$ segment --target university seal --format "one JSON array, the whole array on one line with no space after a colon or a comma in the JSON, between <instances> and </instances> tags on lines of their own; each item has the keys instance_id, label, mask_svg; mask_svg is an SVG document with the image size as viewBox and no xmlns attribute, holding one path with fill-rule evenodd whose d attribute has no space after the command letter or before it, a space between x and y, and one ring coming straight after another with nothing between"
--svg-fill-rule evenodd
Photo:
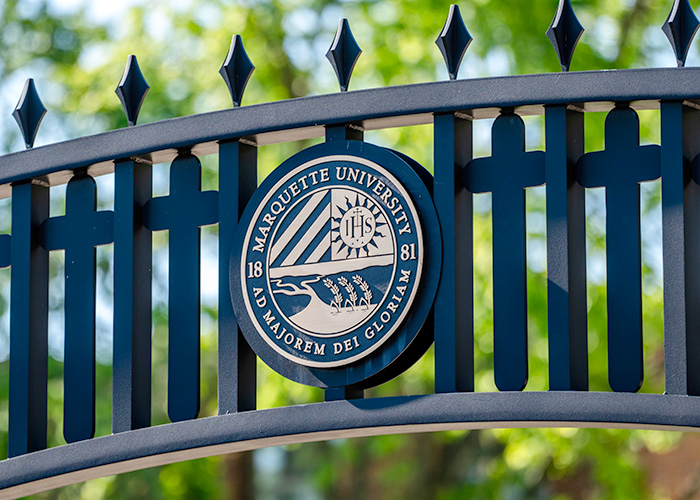
<instances>
[{"instance_id":1,"label":"university seal","mask_svg":"<svg viewBox=\"0 0 700 500\"><path fill-rule=\"evenodd\" d=\"M309 149L290 159L265 180L243 216L232 258L235 276L231 283L235 309L244 334L259 356L274 368L275 362L269 363L269 358L282 358L296 365L321 370L348 367L373 357L397 337L414 311L414 304L424 278L427 243L420 212L414 201L417 194L423 202L430 199L427 192L411 193L400 179L410 178L411 190L424 189L418 176L402 158L390 151L361 142L343 141L344 148L331 143L315 147L317 154L309 155ZM417 333L416 328L400 343L406 347Z\"/></svg>"}]
</instances>

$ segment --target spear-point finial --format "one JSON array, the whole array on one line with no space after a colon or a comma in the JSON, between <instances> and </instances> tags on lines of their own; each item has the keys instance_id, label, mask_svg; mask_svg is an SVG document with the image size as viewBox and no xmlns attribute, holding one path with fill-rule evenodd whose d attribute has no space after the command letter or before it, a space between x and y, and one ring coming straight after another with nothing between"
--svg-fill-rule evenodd
<instances>
[{"instance_id":1,"label":"spear-point finial","mask_svg":"<svg viewBox=\"0 0 700 500\"><path fill-rule=\"evenodd\" d=\"M341 91L347 91L351 75L355 65L362 51L354 38L346 18L339 20L339 25L334 39L332 44L326 55L336 73Z\"/></svg>"},{"instance_id":2,"label":"spear-point finial","mask_svg":"<svg viewBox=\"0 0 700 500\"><path fill-rule=\"evenodd\" d=\"M243 46L242 38L237 34L232 37L230 48L227 57L219 71L225 82L232 98L234 107L239 107L241 103L244 91L255 67L250 60Z\"/></svg>"},{"instance_id":3,"label":"spear-point finial","mask_svg":"<svg viewBox=\"0 0 700 500\"><path fill-rule=\"evenodd\" d=\"M33 79L30 78L26 80L21 96L15 109L12 114L20 127L25 143L27 149L32 148L39 127L43 118L46 113L46 109L38 95Z\"/></svg>"},{"instance_id":4,"label":"spear-point finial","mask_svg":"<svg viewBox=\"0 0 700 500\"><path fill-rule=\"evenodd\" d=\"M465 26L458 5L451 5L448 17L442 31L435 42L439 48L445 60L449 75L451 81L456 79L461 62L466 51L473 39Z\"/></svg>"},{"instance_id":5,"label":"spear-point finial","mask_svg":"<svg viewBox=\"0 0 700 500\"><path fill-rule=\"evenodd\" d=\"M123 76L115 92L123 105L129 126L135 126L139 112L146 95L150 88L143 76L139 67L136 56L130 55L127 62Z\"/></svg>"},{"instance_id":6,"label":"spear-point finial","mask_svg":"<svg viewBox=\"0 0 700 500\"><path fill-rule=\"evenodd\" d=\"M690 46L700 24L696 16L687 0L675 0L671 11L665 23L662 27L663 32L665 33L671 44L675 53L678 67L684 67Z\"/></svg>"},{"instance_id":7,"label":"spear-point finial","mask_svg":"<svg viewBox=\"0 0 700 500\"><path fill-rule=\"evenodd\" d=\"M576 16L572 6L569 0L560 0L557 12L546 34L550 40L556 52L563 72L569 71L570 64L577 44L584 30Z\"/></svg>"}]
</instances>

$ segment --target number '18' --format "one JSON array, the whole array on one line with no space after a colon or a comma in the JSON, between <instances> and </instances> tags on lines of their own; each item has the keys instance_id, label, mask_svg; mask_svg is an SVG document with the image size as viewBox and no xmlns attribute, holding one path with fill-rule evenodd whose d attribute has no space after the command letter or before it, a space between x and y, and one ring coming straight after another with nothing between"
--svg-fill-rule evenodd
<instances>
[{"instance_id":1,"label":"number '18'","mask_svg":"<svg viewBox=\"0 0 700 500\"><path fill-rule=\"evenodd\" d=\"M248 278L257 278L261 277L263 273L262 262L259 261L255 262L248 262Z\"/></svg>"}]
</instances>

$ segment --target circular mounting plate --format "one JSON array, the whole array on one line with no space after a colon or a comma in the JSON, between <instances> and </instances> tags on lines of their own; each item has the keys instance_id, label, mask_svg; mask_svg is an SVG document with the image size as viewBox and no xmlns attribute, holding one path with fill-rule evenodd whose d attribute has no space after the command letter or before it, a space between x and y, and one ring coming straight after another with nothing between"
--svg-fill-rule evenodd
<instances>
[{"instance_id":1,"label":"circular mounting plate","mask_svg":"<svg viewBox=\"0 0 700 500\"><path fill-rule=\"evenodd\" d=\"M332 141L303 150L283 163L258 188L244 212L236 234L231 258L230 283L234 310L244 336L258 356L275 371L297 382L319 387L372 386L407 369L425 351L432 341L432 325L425 324L438 284L441 256L441 240L436 214L425 182L431 178L417 163L398 153L359 141Z\"/></svg>"}]
</instances>

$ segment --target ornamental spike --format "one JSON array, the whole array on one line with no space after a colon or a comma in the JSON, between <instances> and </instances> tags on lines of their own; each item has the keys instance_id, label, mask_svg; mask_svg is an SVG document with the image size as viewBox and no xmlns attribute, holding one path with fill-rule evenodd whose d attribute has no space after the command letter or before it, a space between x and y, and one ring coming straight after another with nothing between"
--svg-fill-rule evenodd
<instances>
[{"instance_id":1,"label":"ornamental spike","mask_svg":"<svg viewBox=\"0 0 700 500\"><path fill-rule=\"evenodd\" d=\"M675 0L671 11L665 23L662 28L673 48L676 58L678 67L684 67L689 49L700 24L696 16L687 0Z\"/></svg>"},{"instance_id":2,"label":"ornamental spike","mask_svg":"<svg viewBox=\"0 0 700 500\"><path fill-rule=\"evenodd\" d=\"M550 40L554 48L560 63L562 72L568 72L576 46L584 30L577 17L569 0L560 0L557 12L546 34Z\"/></svg>"},{"instance_id":3,"label":"ornamental spike","mask_svg":"<svg viewBox=\"0 0 700 500\"><path fill-rule=\"evenodd\" d=\"M30 150L33 146L38 129L46 113L46 109L43 104L39 96L32 78L25 80L23 91L16 107L12 114L19 126L22 133L26 148Z\"/></svg>"},{"instance_id":4,"label":"ornamental spike","mask_svg":"<svg viewBox=\"0 0 700 500\"><path fill-rule=\"evenodd\" d=\"M473 40L464 23L458 5L452 4L446 21L442 31L435 42L440 50L446 63L450 80L455 80L462 60L469 46Z\"/></svg>"},{"instance_id":5,"label":"ornamental spike","mask_svg":"<svg viewBox=\"0 0 700 500\"><path fill-rule=\"evenodd\" d=\"M242 38L237 34L233 36L228 54L219 72L224 80L229 90L233 103L234 107L240 107L244 91L251 76L255 68L248 56L243 45Z\"/></svg>"},{"instance_id":6,"label":"ornamental spike","mask_svg":"<svg viewBox=\"0 0 700 500\"><path fill-rule=\"evenodd\" d=\"M354 38L346 18L340 19L338 28L333 42L326 55L336 73L341 91L347 91L350 78L356 63L362 51Z\"/></svg>"},{"instance_id":7,"label":"ornamental spike","mask_svg":"<svg viewBox=\"0 0 700 500\"><path fill-rule=\"evenodd\" d=\"M135 126L140 109L150 88L142 74L135 55L130 55L121 80L115 91L123 106L129 126Z\"/></svg>"}]
</instances>

